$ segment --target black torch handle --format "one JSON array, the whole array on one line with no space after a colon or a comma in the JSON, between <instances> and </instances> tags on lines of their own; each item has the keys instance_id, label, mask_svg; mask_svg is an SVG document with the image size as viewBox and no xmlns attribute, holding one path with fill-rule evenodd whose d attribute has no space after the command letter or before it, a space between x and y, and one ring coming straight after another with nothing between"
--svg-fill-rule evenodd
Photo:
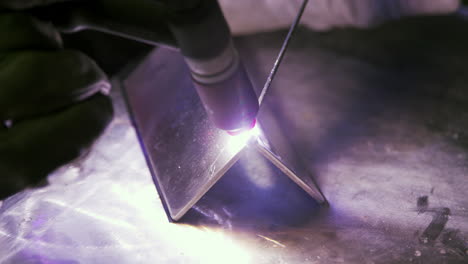
<instances>
[{"instance_id":1,"label":"black torch handle","mask_svg":"<svg viewBox=\"0 0 468 264\"><path fill-rule=\"evenodd\" d=\"M70 33L88 29L116 35L152 45L164 46L173 48L177 47L183 55L192 75L194 85L207 112L208 116L218 128L231 131L250 126L254 122L259 108L258 101L250 80L240 60L232 41L229 28L217 0L84 0L65 2L30 11L40 18L51 22L62 31Z\"/></svg>"}]
</instances>

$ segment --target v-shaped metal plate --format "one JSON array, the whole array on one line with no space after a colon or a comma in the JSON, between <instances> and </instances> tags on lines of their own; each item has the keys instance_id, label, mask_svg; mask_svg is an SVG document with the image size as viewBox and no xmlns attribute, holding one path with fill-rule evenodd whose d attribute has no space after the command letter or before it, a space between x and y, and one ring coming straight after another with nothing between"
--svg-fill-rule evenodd
<instances>
[{"instance_id":1,"label":"v-shaped metal plate","mask_svg":"<svg viewBox=\"0 0 468 264\"><path fill-rule=\"evenodd\" d=\"M170 220L177 221L237 162L245 147L254 148L320 203L326 201L310 176L302 167L291 146L285 138L279 125L264 105L262 105L257 121L258 126L257 133L249 138L245 136L231 136L216 127L210 122L193 86L189 71L184 62L182 57L178 52L165 49L157 49L146 58L123 82L129 109L156 186Z\"/></svg>"}]
</instances>

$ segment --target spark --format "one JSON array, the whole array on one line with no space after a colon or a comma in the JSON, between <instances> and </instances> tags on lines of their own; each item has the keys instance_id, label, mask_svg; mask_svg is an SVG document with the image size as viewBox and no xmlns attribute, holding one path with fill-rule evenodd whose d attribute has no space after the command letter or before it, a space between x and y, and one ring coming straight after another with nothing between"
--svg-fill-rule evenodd
<instances>
[{"instance_id":1,"label":"spark","mask_svg":"<svg viewBox=\"0 0 468 264\"><path fill-rule=\"evenodd\" d=\"M256 235L270 242L274 243L274 244L283 248L287 247L286 246L278 241L267 237L259 234Z\"/></svg>"}]
</instances>

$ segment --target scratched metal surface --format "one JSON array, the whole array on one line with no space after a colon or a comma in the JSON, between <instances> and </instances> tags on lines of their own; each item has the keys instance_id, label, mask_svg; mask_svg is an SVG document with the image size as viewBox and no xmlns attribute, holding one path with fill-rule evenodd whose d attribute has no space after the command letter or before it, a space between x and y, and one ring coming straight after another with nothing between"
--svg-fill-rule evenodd
<instances>
[{"instance_id":1,"label":"scratched metal surface","mask_svg":"<svg viewBox=\"0 0 468 264\"><path fill-rule=\"evenodd\" d=\"M171 219L178 220L199 198L210 186L216 182L235 161L243 146L229 148L230 135L215 127L208 118L194 87L188 70L179 52L166 49L159 49L139 64L123 82L126 96L140 140L145 143L144 152L149 157L148 162L151 167L163 200Z\"/></svg>"},{"instance_id":2,"label":"scratched metal surface","mask_svg":"<svg viewBox=\"0 0 468 264\"><path fill-rule=\"evenodd\" d=\"M50 177L50 186L21 193L3 202L0 211L0 263L295 263L467 263L468 213L467 191L468 187L468 67L468 26L454 18L425 18L392 23L371 31L340 30L322 34L300 30L293 42L268 98L278 117L288 129L290 138L312 172L330 203L330 208L319 209L308 196L254 153L250 154L229 172L184 219L184 224L169 224L158 198L119 93L114 92L117 117L87 157L74 164L67 165ZM262 83L284 36L284 31L248 37L241 40L246 65L257 83ZM245 170L256 177L245 177Z\"/></svg>"}]
</instances>

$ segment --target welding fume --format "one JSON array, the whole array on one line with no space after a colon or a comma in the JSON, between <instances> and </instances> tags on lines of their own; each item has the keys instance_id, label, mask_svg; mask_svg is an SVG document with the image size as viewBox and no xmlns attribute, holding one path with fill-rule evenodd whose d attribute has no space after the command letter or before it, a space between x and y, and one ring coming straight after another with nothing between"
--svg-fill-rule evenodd
<instances>
[{"instance_id":1,"label":"welding fume","mask_svg":"<svg viewBox=\"0 0 468 264\"><path fill-rule=\"evenodd\" d=\"M0 0L0 60L0 201L31 186L39 186L46 182L47 175L59 167L86 154L94 141L105 129L112 117L112 104L109 98L111 86L105 70L101 69L93 59L80 51L68 48L62 36L85 30L98 31L154 46L179 50L184 57L187 66L190 70L194 86L212 123L220 129L232 134L237 134L254 126L259 107L259 101L232 39L232 35L251 34L282 29L290 25L303 1L239 0L98 0L94 1L78 0L74 1L46 0ZM398 1L374 0L317 0L310 2L304 13L301 24L311 30L322 31L343 27L368 28L388 20L420 14L440 14L454 12L460 4L458 0L434 1L430 0ZM112 51L113 45L105 43L108 50Z\"/></svg>"}]
</instances>

